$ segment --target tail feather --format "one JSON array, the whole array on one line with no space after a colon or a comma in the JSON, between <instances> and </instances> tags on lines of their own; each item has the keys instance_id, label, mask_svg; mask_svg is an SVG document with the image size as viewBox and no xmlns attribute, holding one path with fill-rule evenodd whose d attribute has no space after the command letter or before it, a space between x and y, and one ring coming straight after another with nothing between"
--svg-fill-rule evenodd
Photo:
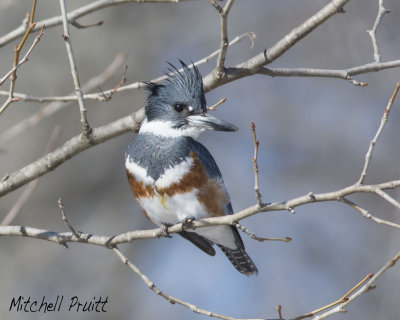
<instances>
[{"instance_id":1,"label":"tail feather","mask_svg":"<svg viewBox=\"0 0 400 320\"><path fill-rule=\"evenodd\" d=\"M234 249L230 249L221 245L217 245L227 257L235 268L241 273L248 276L252 275L256 275L258 274L258 270L254 263L243 248Z\"/></svg>"}]
</instances>

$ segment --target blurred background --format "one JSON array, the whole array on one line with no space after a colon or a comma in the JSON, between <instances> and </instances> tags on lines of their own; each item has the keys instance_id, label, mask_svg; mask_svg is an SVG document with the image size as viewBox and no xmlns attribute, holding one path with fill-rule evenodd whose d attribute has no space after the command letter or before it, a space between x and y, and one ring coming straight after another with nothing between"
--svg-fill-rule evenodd
<instances>
[{"instance_id":1,"label":"blurred background","mask_svg":"<svg viewBox=\"0 0 400 320\"><path fill-rule=\"evenodd\" d=\"M399 250L400 231L373 222L341 203L328 202L298 207L294 215L288 212L262 213L241 222L260 237L292 237L291 243L275 242L260 243L243 235L247 250L259 268L259 276L247 278L236 271L220 251L213 257L208 256L180 237L170 239L142 240L120 246L121 251L148 276L162 291L208 310L238 318L278 318L275 305L282 304L284 318L295 317L323 306L339 298L368 273L375 272ZM206 133L200 139L212 153L220 166L236 212L255 204L252 165L253 146L249 123L255 122L260 143L259 157L260 187L264 202L283 201L312 192L333 191L354 183L359 177L370 141L378 128L383 111L400 76L398 68L354 77L359 81L368 81L368 87L357 87L344 80L321 78L292 78L253 76L219 87L206 95L209 106L226 96L228 101L217 109L215 115L238 126L238 133ZM177 305L172 305L154 293L110 251L100 247L72 243L69 250L51 242L15 237L2 237L0 244L0 318L5 319L37 319L37 313L8 312L12 297L22 296L40 300L45 296L50 300L62 294L65 301L76 295L89 302L95 297L108 297L107 313L78 313L66 312L39 314L42 319L193 319L205 318ZM219 15L208 1L191 1L179 4L129 4L114 6L88 15L78 20L81 25L104 21L102 26L83 29L70 28L74 51L82 84L103 71L120 51L127 53L127 83L150 80L161 75L168 62L176 63L180 59L189 62L203 58L219 47ZM67 232L56 200L62 196L67 216L76 230L102 235L113 235L132 230L153 228L140 211L127 183L124 166L124 150L136 135L131 132L83 152L40 179L38 187L12 224ZM372 28L378 10L378 0L354 0L345 6L346 13L335 15L273 63L271 67L349 68L374 61L371 41L365 30ZM251 30L257 35L253 49L248 39L228 49L226 65L230 66L250 58L274 44L291 30L327 4L328 0L278 1L253 0L235 2L228 21L230 39ZM41 41L31 54L30 61L19 69L15 91L37 96L66 95L74 90L64 42L60 36L63 32L60 25L46 30ZM13 172L41 157L55 125L63 127L57 146L80 132L78 104L74 103L0 146L0 175ZM335 315L330 319L399 319L400 271L395 266L380 278L375 289L348 306L348 314ZM378 183L399 178L400 137L400 105L396 99L388 122L376 146L366 183ZM87 101L88 119L94 128L127 115L145 105L145 92L139 90L116 94L106 103ZM382 61L400 59L400 1L384 0L385 7L392 12L385 16L377 34ZM0 12L0 36L17 28L31 7L32 0L5 1ZM378 217L400 224L400 213L381 199L369 193L348 197ZM12 104L0 118L0 134L15 124L38 111L43 104L21 102ZM59 1L41 0L37 4L35 21L60 15ZM0 75L5 74L12 66L13 46L19 39L0 49ZM0 220L4 217L26 186L2 198L0 202ZM112 89L124 73L122 65L112 78L101 86L101 90ZM203 75L211 71L215 64L215 59L199 67ZM67 1L68 12L90 2ZM30 35L24 50L30 46L34 37ZM399 190L388 192L399 200ZM0 88L8 90L9 81Z\"/></svg>"}]
</instances>

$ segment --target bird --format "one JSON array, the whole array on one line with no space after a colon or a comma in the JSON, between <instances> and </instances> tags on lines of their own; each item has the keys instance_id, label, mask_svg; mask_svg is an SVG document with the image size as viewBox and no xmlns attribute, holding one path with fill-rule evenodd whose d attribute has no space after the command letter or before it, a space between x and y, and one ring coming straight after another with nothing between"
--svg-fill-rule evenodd
<instances>
[{"instance_id":1,"label":"bird","mask_svg":"<svg viewBox=\"0 0 400 320\"><path fill-rule=\"evenodd\" d=\"M220 170L210 152L196 139L204 130L225 131L230 132L239 130L236 126L207 114L206 102L201 73L193 63L190 67L180 59L181 71L170 62L166 80L162 83L146 82L147 98L145 109L145 117L134 140L127 148L125 154L125 167L130 187L145 216L155 224L161 227L170 226L181 222L185 224L198 219L228 215L233 213L232 205ZM227 257L234 267L241 273L248 276L258 274L257 267L246 252L242 239L236 227L231 225L219 225L194 229L184 228L178 234L209 255L214 256L216 252L213 245L217 245Z\"/></svg>"}]
</instances>

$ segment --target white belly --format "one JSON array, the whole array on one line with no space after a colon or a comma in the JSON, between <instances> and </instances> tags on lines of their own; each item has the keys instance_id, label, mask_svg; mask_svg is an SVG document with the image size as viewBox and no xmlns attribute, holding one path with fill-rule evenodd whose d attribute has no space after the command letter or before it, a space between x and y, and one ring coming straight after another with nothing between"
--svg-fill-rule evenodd
<instances>
[{"instance_id":1,"label":"white belly","mask_svg":"<svg viewBox=\"0 0 400 320\"><path fill-rule=\"evenodd\" d=\"M189 217L199 219L207 217L207 213L204 207L197 199L196 195L197 191L193 191L193 192L181 194L176 194L170 198L167 194L161 195L157 194L153 197L149 198L142 198L139 200L140 204L152 221L157 225L166 224L175 224L180 222Z\"/></svg>"}]
</instances>

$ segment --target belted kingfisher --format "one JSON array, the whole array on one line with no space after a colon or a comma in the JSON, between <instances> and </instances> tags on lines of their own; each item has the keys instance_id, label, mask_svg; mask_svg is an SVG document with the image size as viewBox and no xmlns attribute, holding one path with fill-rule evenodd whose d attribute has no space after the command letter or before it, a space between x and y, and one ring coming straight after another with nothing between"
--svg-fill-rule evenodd
<instances>
[{"instance_id":1,"label":"belted kingfisher","mask_svg":"<svg viewBox=\"0 0 400 320\"><path fill-rule=\"evenodd\" d=\"M126 150L125 157L126 171L131 189L146 217L159 226L172 225L194 219L219 216L233 213L231 202L220 171L210 152L200 143L195 140L201 132L207 129L219 131L236 131L237 127L207 114L206 102L201 75L196 67L189 68L184 62L180 61L183 69L181 73L172 63L168 69L171 73L164 84L147 83L146 88L148 92L145 118L136 137ZM228 225L221 225L181 231L179 235L186 239L211 256L215 256L214 243L219 247L238 271L246 275L256 275L259 271L246 252L243 242L236 227Z\"/></svg>"}]
</instances>

